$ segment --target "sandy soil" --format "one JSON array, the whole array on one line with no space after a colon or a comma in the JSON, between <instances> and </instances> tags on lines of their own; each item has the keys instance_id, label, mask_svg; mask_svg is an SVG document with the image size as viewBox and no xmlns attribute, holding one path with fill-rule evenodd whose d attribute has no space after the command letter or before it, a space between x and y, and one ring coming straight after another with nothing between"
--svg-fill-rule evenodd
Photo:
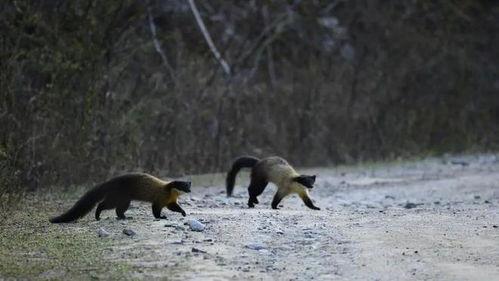
<instances>
[{"instance_id":1,"label":"sandy soil","mask_svg":"<svg viewBox=\"0 0 499 281\"><path fill-rule=\"evenodd\" d=\"M181 199L181 204L188 213L186 218L166 210L167 220L153 220L149 204L135 203L127 213L132 219L118 222L111 211L103 212L103 221L97 222L90 216L79 222L79 226L98 230L101 226L111 233L111 237L95 239L114 239L113 245L105 253L106 259L133 264L130 278L185 280L429 280L499 280L499 157L495 155L450 157L412 162L307 170L319 176L312 194L321 211L310 210L296 197L284 199L280 211L269 208L276 187L270 185L260 198L260 204L254 209L247 209L246 175L241 176L233 198L226 198L223 186L219 178L213 180L213 186L201 186L199 182L207 183L206 178L194 180L197 185L191 194ZM185 223L190 219L198 219L206 225L204 232L192 232ZM137 234L131 238L121 233L126 228L134 230Z\"/></svg>"}]
</instances>

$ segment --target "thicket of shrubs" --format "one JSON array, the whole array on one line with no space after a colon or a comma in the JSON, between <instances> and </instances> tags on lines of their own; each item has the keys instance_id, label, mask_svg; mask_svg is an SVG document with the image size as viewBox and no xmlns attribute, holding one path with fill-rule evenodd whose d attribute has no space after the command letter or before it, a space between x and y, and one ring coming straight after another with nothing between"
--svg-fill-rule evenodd
<instances>
[{"instance_id":1,"label":"thicket of shrubs","mask_svg":"<svg viewBox=\"0 0 499 281\"><path fill-rule=\"evenodd\" d=\"M138 170L171 175L225 170L231 160L240 154L284 156L297 166L322 165L434 153L497 149L499 138L499 9L495 1L456 0L452 1L393 1L371 0L349 1L196 1L197 7L216 48L230 67L230 73L225 72L205 41L188 1L91 1L39 1L7 1L0 4L0 96L0 175L3 192L24 187L32 190L52 185L98 181L124 171Z\"/></svg>"}]
</instances>

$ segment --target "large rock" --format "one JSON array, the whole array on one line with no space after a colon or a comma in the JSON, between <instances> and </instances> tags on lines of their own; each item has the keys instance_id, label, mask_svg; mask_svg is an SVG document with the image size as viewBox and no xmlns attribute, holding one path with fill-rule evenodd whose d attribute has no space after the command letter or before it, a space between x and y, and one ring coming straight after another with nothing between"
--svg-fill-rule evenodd
<instances>
[{"instance_id":1,"label":"large rock","mask_svg":"<svg viewBox=\"0 0 499 281\"><path fill-rule=\"evenodd\" d=\"M205 225L197 220L193 219L190 219L188 223L191 230L194 231L200 232L204 231L205 227Z\"/></svg>"},{"instance_id":2,"label":"large rock","mask_svg":"<svg viewBox=\"0 0 499 281\"><path fill-rule=\"evenodd\" d=\"M99 228L97 232L99 238L100 237L107 237L111 234L103 228L101 228L103 227Z\"/></svg>"}]
</instances>

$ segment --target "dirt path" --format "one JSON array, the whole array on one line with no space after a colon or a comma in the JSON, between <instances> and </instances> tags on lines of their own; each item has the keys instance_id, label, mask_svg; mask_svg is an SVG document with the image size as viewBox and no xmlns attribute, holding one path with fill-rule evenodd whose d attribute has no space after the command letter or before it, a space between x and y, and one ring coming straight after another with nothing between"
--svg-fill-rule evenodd
<instances>
[{"instance_id":1,"label":"dirt path","mask_svg":"<svg viewBox=\"0 0 499 281\"><path fill-rule=\"evenodd\" d=\"M269 280L416 280L427 279L450 280L499 280L499 157L491 155L446 159L433 159L411 163L368 166L353 168L313 169L320 177L312 194L322 211L306 209L298 198L289 198L283 201L282 210L269 209L274 187L268 187L260 200L261 204L254 209L246 208L247 195L242 184L236 187L235 198L226 199L222 186L199 187L183 200L183 205L189 214L186 219L167 211L168 220L152 221L148 205L139 205L128 212L134 219L123 222L116 221L111 213L104 214L110 217L100 222L87 221L89 227L104 227L115 237L116 242L109 252L109 259L132 263L134 270L130 276L140 278L167 278L175 280L226 280L230 279ZM193 217L207 224L204 232L192 232L184 223ZM130 239L121 234L122 228L131 228L138 234Z\"/></svg>"},{"instance_id":2,"label":"dirt path","mask_svg":"<svg viewBox=\"0 0 499 281\"><path fill-rule=\"evenodd\" d=\"M271 210L270 205L275 187L269 186L260 199L261 204L254 209L247 209L246 175L241 175L233 198L226 198L221 175L208 175L193 177L193 192L181 199L181 204L188 213L187 217L164 210L167 220L153 220L149 204L133 203L127 214L134 219L117 222L112 211L102 213L103 220L96 222L91 214L76 223L58 225L48 224L48 217L67 208L79 194L65 194L57 199L48 194L32 195L18 209L6 214L0 225L0 280L11 277L23 279L79 279L214 280L493 280L499 280L499 155L483 155L434 159L412 162L315 169L303 172L318 174L318 179L312 195L321 211L308 210L297 197L285 198L281 210ZM191 219L201 220L206 226L204 232L192 232L185 223ZM111 236L103 238L96 237L100 228L107 230ZM122 233L124 229L132 229L137 234L131 238Z\"/></svg>"}]
</instances>

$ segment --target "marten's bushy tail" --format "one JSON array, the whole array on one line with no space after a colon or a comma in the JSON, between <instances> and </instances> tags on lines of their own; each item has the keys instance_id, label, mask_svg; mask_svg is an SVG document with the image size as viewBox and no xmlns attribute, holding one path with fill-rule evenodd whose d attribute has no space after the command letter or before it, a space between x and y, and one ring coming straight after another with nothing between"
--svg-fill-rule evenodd
<instances>
[{"instance_id":1,"label":"marten's bushy tail","mask_svg":"<svg viewBox=\"0 0 499 281\"><path fill-rule=\"evenodd\" d=\"M92 189L86 193L67 211L59 216L51 218L50 221L52 223L62 223L71 222L76 220L84 216L93 209L94 206L104 198L105 194L105 185L99 185Z\"/></svg>"},{"instance_id":2,"label":"marten's bushy tail","mask_svg":"<svg viewBox=\"0 0 499 281\"><path fill-rule=\"evenodd\" d=\"M259 159L254 157L246 156L242 156L244 157L240 157L234 161L231 168L228 173L226 179L226 185L227 195L229 198L232 194L235 183L235 181L237 174L241 168L252 168L258 163Z\"/></svg>"}]
</instances>

